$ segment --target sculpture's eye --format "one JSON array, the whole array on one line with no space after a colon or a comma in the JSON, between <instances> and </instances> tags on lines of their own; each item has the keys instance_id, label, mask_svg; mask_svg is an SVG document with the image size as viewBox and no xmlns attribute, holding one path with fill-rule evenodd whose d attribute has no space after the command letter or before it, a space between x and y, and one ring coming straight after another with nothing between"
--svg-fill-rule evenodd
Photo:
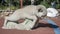
<instances>
[{"instance_id":1,"label":"sculpture's eye","mask_svg":"<svg viewBox=\"0 0 60 34\"><path fill-rule=\"evenodd\" d=\"M38 9L38 12L44 12L40 9Z\"/></svg>"}]
</instances>

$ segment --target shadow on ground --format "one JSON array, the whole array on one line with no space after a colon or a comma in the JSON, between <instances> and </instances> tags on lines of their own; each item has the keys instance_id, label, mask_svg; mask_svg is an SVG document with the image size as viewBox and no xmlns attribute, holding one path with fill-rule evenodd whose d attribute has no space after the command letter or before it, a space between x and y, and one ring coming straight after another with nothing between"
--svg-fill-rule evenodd
<instances>
[{"instance_id":1,"label":"shadow on ground","mask_svg":"<svg viewBox=\"0 0 60 34\"><path fill-rule=\"evenodd\" d=\"M58 28L59 26L51 24L50 24L38 23L37 27L32 28L32 30L42 27L46 27L53 28Z\"/></svg>"}]
</instances>

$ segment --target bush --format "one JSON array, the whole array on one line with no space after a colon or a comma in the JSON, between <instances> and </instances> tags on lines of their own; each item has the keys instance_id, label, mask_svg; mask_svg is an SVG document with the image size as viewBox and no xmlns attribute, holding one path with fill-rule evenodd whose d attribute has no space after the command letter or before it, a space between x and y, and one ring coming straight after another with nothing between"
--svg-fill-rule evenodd
<instances>
[{"instance_id":1,"label":"bush","mask_svg":"<svg viewBox=\"0 0 60 34\"><path fill-rule=\"evenodd\" d=\"M7 9L7 6L2 6L4 5L0 6L0 9L3 10Z\"/></svg>"},{"instance_id":2,"label":"bush","mask_svg":"<svg viewBox=\"0 0 60 34\"><path fill-rule=\"evenodd\" d=\"M13 10L19 9L21 7L15 6L10 6L10 9Z\"/></svg>"},{"instance_id":3,"label":"bush","mask_svg":"<svg viewBox=\"0 0 60 34\"><path fill-rule=\"evenodd\" d=\"M49 2L44 1L46 2L41 2L40 4L45 6L47 8L51 6L47 3Z\"/></svg>"},{"instance_id":4,"label":"bush","mask_svg":"<svg viewBox=\"0 0 60 34\"><path fill-rule=\"evenodd\" d=\"M60 4L58 5L57 3L56 8L59 9L60 9Z\"/></svg>"}]
</instances>

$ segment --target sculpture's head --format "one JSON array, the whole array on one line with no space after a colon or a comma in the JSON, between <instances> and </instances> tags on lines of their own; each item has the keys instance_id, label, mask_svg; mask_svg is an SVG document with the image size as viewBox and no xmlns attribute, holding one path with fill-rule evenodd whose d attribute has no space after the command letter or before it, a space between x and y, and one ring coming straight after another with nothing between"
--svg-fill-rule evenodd
<instances>
[{"instance_id":1,"label":"sculpture's head","mask_svg":"<svg viewBox=\"0 0 60 34\"><path fill-rule=\"evenodd\" d=\"M47 14L47 10L45 6L41 5L37 5L36 8L38 11L36 15L39 17L45 17Z\"/></svg>"}]
</instances>

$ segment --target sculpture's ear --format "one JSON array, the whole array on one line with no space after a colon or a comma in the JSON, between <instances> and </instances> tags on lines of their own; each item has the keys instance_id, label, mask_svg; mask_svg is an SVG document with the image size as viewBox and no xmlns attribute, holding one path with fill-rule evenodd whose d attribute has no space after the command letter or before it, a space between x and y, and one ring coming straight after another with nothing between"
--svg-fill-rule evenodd
<instances>
[{"instance_id":1,"label":"sculpture's ear","mask_svg":"<svg viewBox=\"0 0 60 34\"><path fill-rule=\"evenodd\" d=\"M40 10L42 9L38 9L38 12L42 11Z\"/></svg>"},{"instance_id":2,"label":"sculpture's ear","mask_svg":"<svg viewBox=\"0 0 60 34\"><path fill-rule=\"evenodd\" d=\"M47 12L47 10L45 6L43 5L37 5L36 8L38 11L39 12Z\"/></svg>"},{"instance_id":3,"label":"sculpture's ear","mask_svg":"<svg viewBox=\"0 0 60 34\"><path fill-rule=\"evenodd\" d=\"M40 8L39 10L38 8L38 12L42 12L44 11Z\"/></svg>"}]
</instances>

